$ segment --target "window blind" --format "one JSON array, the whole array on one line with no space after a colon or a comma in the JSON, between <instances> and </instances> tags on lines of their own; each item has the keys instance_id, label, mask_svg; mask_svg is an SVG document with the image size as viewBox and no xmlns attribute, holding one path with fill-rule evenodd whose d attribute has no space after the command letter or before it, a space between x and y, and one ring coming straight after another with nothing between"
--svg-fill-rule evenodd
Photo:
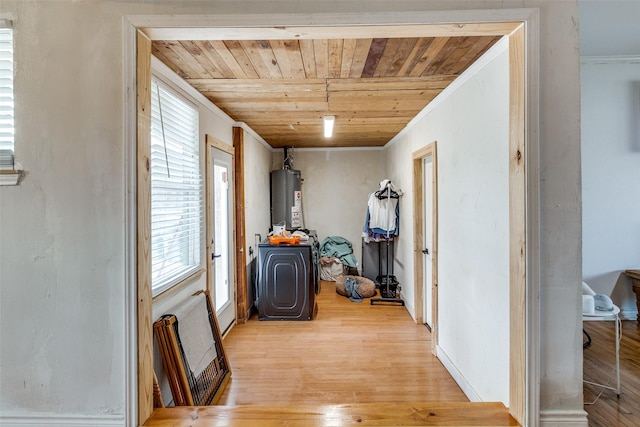
<instances>
[{"instance_id":1,"label":"window blind","mask_svg":"<svg viewBox=\"0 0 640 427\"><path fill-rule=\"evenodd\" d=\"M172 286L200 269L202 251L203 221L203 183L200 170L198 127L198 113L197 109L154 77L152 81L151 138L151 217L152 279L152 291L154 296Z\"/></svg>"},{"instance_id":2,"label":"window blind","mask_svg":"<svg viewBox=\"0 0 640 427\"><path fill-rule=\"evenodd\" d=\"M14 150L14 103L13 80L14 71L13 64L13 28L3 28L0 24L0 150Z\"/></svg>"}]
</instances>

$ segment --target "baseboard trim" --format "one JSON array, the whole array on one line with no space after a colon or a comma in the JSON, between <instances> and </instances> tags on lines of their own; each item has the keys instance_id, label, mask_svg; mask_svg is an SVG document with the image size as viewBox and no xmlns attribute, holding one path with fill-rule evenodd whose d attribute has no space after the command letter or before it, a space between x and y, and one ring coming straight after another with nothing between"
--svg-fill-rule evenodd
<instances>
[{"instance_id":1,"label":"baseboard trim","mask_svg":"<svg viewBox=\"0 0 640 427\"><path fill-rule=\"evenodd\" d=\"M583 410L577 410L573 411L567 410L540 410L540 427L588 427L587 413Z\"/></svg>"},{"instance_id":2,"label":"baseboard trim","mask_svg":"<svg viewBox=\"0 0 640 427\"><path fill-rule=\"evenodd\" d=\"M484 402L471 385L457 368L456 366L447 355L445 351L439 346L436 346L436 355L459 386L467 397L471 402Z\"/></svg>"},{"instance_id":3,"label":"baseboard trim","mask_svg":"<svg viewBox=\"0 0 640 427\"><path fill-rule=\"evenodd\" d=\"M0 416L0 425L4 427L99 427L125 427L125 422L124 415L116 416L95 416L85 415L65 416L53 414L54 415L22 416Z\"/></svg>"}]
</instances>

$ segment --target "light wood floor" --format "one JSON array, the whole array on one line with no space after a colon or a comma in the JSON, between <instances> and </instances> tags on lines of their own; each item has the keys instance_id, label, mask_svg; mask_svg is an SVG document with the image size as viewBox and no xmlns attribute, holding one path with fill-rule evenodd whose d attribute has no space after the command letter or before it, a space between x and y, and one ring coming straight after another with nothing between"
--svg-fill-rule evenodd
<instances>
[{"instance_id":1,"label":"light wood floor","mask_svg":"<svg viewBox=\"0 0 640 427\"><path fill-rule=\"evenodd\" d=\"M368 299L360 304L336 294L334 282L321 282L318 316L312 321L257 321L255 317L246 324L235 326L223 341L232 370L232 379L221 399L222 405L271 404L328 404L429 401L434 402L460 402L468 400L437 358L431 354L431 334L424 325L416 325L403 306L371 305Z\"/></svg>"},{"instance_id":2,"label":"light wood floor","mask_svg":"<svg viewBox=\"0 0 640 427\"><path fill-rule=\"evenodd\" d=\"M425 326L415 324L403 306L371 305L368 299L359 304L336 294L334 282L321 282L321 291L318 297L318 316L312 321L258 321L255 315L247 324L235 326L224 339L224 345L232 372L232 378L217 406L197 408L170 408L157 410L144 426L167 427L208 427L217 425L250 426L331 426L354 425L364 426L427 425L478 425L507 426L518 425L501 403L470 403L437 358L431 355L431 334Z\"/></svg>"},{"instance_id":3,"label":"light wood floor","mask_svg":"<svg viewBox=\"0 0 640 427\"><path fill-rule=\"evenodd\" d=\"M585 405L585 409L588 413L589 425L596 427L640 426L640 325L635 321L623 321L623 332L620 349L621 381L622 392L620 397L616 397L616 392L589 385L584 385L584 396L585 402L593 402L602 390L602 393L593 405ZM615 365L615 335L613 322L585 322L584 327L592 338L592 345L583 351L584 357L584 380L615 385L615 377L612 370Z\"/></svg>"}]
</instances>

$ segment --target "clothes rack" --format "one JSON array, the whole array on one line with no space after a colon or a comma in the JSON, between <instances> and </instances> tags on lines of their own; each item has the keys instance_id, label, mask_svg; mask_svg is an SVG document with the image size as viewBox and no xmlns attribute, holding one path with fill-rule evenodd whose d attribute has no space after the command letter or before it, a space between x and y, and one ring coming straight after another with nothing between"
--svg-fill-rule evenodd
<instances>
[{"instance_id":1,"label":"clothes rack","mask_svg":"<svg viewBox=\"0 0 640 427\"><path fill-rule=\"evenodd\" d=\"M393 273L395 252L395 238L399 233L399 199L403 192L389 180L385 180L380 183L380 189L371 194L368 205L367 218L365 225L365 241L371 234L375 235L378 246L378 275L375 281L382 297L370 299L372 305L379 303L390 303L405 306L404 302L400 297L400 291L401 287ZM382 224L380 218L380 212L371 212L372 207L379 210L381 205L371 201L372 197L387 203L383 203L386 212L382 212ZM383 263L381 249L382 244L386 245L385 260L385 268L383 273ZM371 217L372 213L376 218L371 225ZM395 203L390 200L394 199Z\"/></svg>"}]
</instances>

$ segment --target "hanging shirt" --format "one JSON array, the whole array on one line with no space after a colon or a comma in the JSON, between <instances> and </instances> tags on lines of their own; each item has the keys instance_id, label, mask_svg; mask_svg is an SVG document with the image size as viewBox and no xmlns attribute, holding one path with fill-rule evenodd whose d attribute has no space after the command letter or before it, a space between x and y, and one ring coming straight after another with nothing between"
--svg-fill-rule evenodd
<instances>
[{"instance_id":1,"label":"hanging shirt","mask_svg":"<svg viewBox=\"0 0 640 427\"><path fill-rule=\"evenodd\" d=\"M369 196L368 207L370 216L369 219L369 228L379 229L384 232L388 231L391 232L396 229L398 199L394 198L386 198L380 199L373 193Z\"/></svg>"}]
</instances>

